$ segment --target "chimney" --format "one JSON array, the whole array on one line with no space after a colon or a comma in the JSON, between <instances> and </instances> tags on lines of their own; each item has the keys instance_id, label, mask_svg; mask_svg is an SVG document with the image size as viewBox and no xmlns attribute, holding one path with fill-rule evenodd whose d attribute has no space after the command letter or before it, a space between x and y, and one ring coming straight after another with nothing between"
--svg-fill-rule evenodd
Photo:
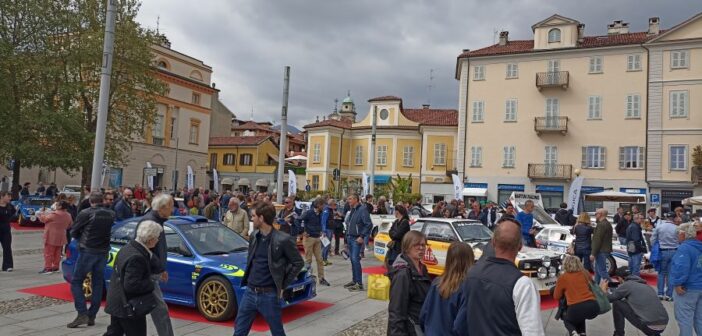
<instances>
[{"instance_id":1,"label":"chimney","mask_svg":"<svg viewBox=\"0 0 702 336\"><path fill-rule=\"evenodd\" d=\"M629 33L629 23L624 22L621 20L615 20L613 23L608 25L608 35L624 34Z\"/></svg>"},{"instance_id":2,"label":"chimney","mask_svg":"<svg viewBox=\"0 0 702 336\"><path fill-rule=\"evenodd\" d=\"M579 24L577 28L577 39L578 43L582 43L584 40L584 36L585 24Z\"/></svg>"},{"instance_id":3,"label":"chimney","mask_svg":"<svg viewBox=\"0 0 702 336\"><path fill-rule=\"evenodd\" d=\"M501 31L499 35L499 45L503 45L501 46L507 45L508 41L508 36L509 32L507 31Z\"/></svg>"},{"instance_id":4,"label":"chimney","mask_svg":"<svg viewBox=\"0 0 702 336\"><path fill-rule=\"evenodd\" d=\"M423 104L422 107L424 109L429 109L430 105L431 104Z\"/></svg>"},{"instance_id":5,"label":"chimney","mask_svg":"<svg viewBox=\"0 0 702 336\"><path fill-rule=\"evenodd\" d=\"M650 18L649 19L648 32L646 32L650 35L656 35L660 33L660 18L658 17L652 17Z\"/></svg>"}]
</instances>

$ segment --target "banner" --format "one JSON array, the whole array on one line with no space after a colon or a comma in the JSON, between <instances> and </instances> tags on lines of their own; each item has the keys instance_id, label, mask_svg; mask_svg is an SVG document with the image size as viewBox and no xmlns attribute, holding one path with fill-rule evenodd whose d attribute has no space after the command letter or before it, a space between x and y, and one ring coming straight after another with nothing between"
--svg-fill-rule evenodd
<instances>
[{"instance_id":1,"label":"banner","mask_svg":"<svg viewBox=\"0 0 702 336\"><path fill-rule=\"evenodd\" d=\"M578 210L580 198L581 191L584 178L581 176L577 176L573 181L570 187L568 197L568 209L572 209L575 216L579 214Z\"/></svg>"},{"instance_id":2,"label":"banner","mask_svg":"<svg viewBox=\"0 0 702 336\"><path fill-rule=\"evenodd\" d=\"M364 198L365 198L365 196L369 194L369 178L365 172L363 172L362 175L362 192L361 197Z\"/></svg>"},{"instance_id":3,"label":"banner","mask_svg":"<svg viewBox=\"0 0 702 336\"><path fill-rule=\"evenodd\" d=\"M188 190L193 190L194 188L194 176L193 171L190 165L188 165L187 168L187 186Z\"/></svg>"},{"instance_id":4,"label":"banner","mask_svg":"<svg viewBox=\"0 0 702 336\"><path fill-rule=\"evenodd\" d=\"M454 195L454 199L458 200L462 200L462 197L463 185L460 179L457 174L452 174L453 183Z\"/></svg>"},{"instance_id":5,"label":"banner","mask_svg":"<svg viewBox=\"0 0 702 336\"><path fill-rule=\"evenodd\" d=\"M148 176L147 177L147 185L150 191L153 191L154 189L154 177L150 175ZM152 166L150 162L146 162L146 167L148 168L152 168Z\"/></svg>"},{"instance_id":6,"label":"banner","mask_svg":"<svg viewBox=\"0 0 702 336\"><path fill-rule=\"evenodd\" d=\"M288 186L288 196L291 196L296 194L297 190L297 183L296 176L292 170L288 170L288 179L289 177Z\"/></svg>"},{"instance_id":7,"label":"banner","mask_svg":"<svg viewBox=\"0 0 702 336\"><path fill-rule=\"evenodd\" d=\"M213 175L214 191L218 193L220 188L219 187L220 183L219 182L219 178L217 170L213 168Z\"/></svg>"}]
</instances>

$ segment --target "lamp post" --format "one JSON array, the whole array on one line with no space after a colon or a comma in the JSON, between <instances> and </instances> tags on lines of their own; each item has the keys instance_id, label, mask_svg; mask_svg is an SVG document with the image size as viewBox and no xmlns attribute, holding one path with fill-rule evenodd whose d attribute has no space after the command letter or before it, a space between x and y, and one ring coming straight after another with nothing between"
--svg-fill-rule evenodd
<instances>
[{"instance_id":1,"label":"lamp post","mask_svg":"<svg viewBox=\"0 0 702 336\"><path fill-rule=\"evenodd\" d=\"M377 106L373 106L372 117L371 141L370 175L369 188L369 192L372 196L374 193L374 185L375 169L376 161L375 163L376 147L376 135L377 113Z\"/></svg>"}]
</instances>

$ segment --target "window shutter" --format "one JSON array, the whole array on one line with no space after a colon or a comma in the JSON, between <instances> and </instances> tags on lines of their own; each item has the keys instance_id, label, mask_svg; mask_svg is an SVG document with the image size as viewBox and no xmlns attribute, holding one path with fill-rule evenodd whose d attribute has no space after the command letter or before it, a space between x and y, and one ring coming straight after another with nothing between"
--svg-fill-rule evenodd
<instances>
[{"instance_id":1,"label":"window shutter","mask_svg":"<svg viewBox=\"0 0 702 336\"><path fill-rule=\"evenodd\" d=\"M581 147L582 151L582 155L581 166L583 168L588 168L587 163L587 147L583 147L585 146Z\"/></svg>"},{"instance_id":2,"label":"window shutter","mask_svg":"<svg viewBox=\"0 0 702 336\"><path fill-rule=\"evenodd\" d=\"M626 166L627 157L626 156L626 147L620 147L619 150L619 168L622 169L628 168Z\"/></svg>"},{"instance_id":3,"label":"window shutter","mask_svg":"<svg viewBox=\"0 0 702 336\"><path fill-rule=\"evenodd\" d=\"M687 66L687 52L683 51L679 52L679 65L680 67L684 67Z\"/></svg>"},{"instance_id":4,"label":"window shutter","mask_svg":"<svg viewBox=\"0 0 702 336\"><path fill-rule=\"evenodd\" d=\"M644 166L645 155L645 151L644 147L639 147L638 160L637 168L643 168Z\"/></svg>"},{"instance_id":5,"label":"window shutter","mask_svg":"<svg viewBox=\"0 0 702 336\"><path fill-rule=\"evenodd\" d=\"M678 101L678 116L686 116L687 114L687 92L679 92L678 95L679 96Z\"/></svg>"},{"instance_id":6,"label":"window shutter","mask_svg":"<svg viewBox=\"0 0 702 336\"><path fill-rule=\"evenodd\" d=\"M600 151L600 163L599 168L605 168L606 164L606 147L599 147Z\"/></svg>"},{"instance_id":7,"label":"window shutter","mask_svg":"<svg viewBox=\"0 0 702 336\"><path fill-rule=\"evenodd\" d=\"M679 67L679 52L674 52L671 52L671 67Z\"/></svg>"}]
</instances>

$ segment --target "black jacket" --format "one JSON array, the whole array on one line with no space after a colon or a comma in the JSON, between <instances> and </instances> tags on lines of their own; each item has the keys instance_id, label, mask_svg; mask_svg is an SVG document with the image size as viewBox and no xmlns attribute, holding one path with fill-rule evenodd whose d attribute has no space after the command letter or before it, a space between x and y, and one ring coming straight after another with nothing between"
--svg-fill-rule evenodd
<instances>
[{"instance_id":1,"label":"black jacket","mask_svg":"<svg viewBox=\"0 0 702 336\"><path fill-rule=\"evenodd\" d=\"M312 237L318 238L321 236L322 226L321 219L322 221L322 212L317 213L314 209L308 209L302 216L297 219L298 227L302 227L305 233Z\"/></svg>"},{"instance_id":2,"label":"black jacket","mask_svg":"<svg viewBox=\"0 0 702 336\"><path fill-rule=\"evenodd\" d=\"M575 224L576 220L577 219L573 216L573 212L574 211L562 208L556 212L555 216L555 220L562 225L567 226L572 226Z\"/></svg>"},{"instance_id":3,"label":"black jacket","mask_svg":"<svg viewBox=\"0 0 702 336\"><path fill-rule=\"evenodd\" d=\"M634 221L628 221L624 218L622 217L617 223L615 227L615 231L618 237L625 237L626 235L627 230L628 226Z\"/></svg>"},{"instance_id":4,"label":"black jacket","mask_svg":"<svg viewBox=\"0 0 702 336\"><path fill-rule=\"evenodd\" d=\"M399 253L401 250L401 243L406 233L410 231L410 224L408 218L403 218L395 221L391 227L389 231L389 235L393 243L391 249Z\"/></svg>"},{"instance_id":5,"label":"black jacket","mask_svg":"<svg viewBox=\"0 0 702 336\"><path fill-rule=\"evenodd\" d=\"M149 293L154 290L154 284L150 277L151 273L150 268L150 258L149 253L143 245L136 241L132 240L118 252L115 262L115 272L113 272L110 281L110 285L107 292L105 312L116 317L127 318L128 314L124 307L125 303L123 298L129 299ZM122 279L121 284L118 279L118 272Z\"/></svg>"},{"instance_id":6,"label":"black jacket","mask_svg":"<svg viewBox=\"0 0 702 336\"><path fill-rule=\"evenodd\" d=\"M91 207L80 212L71 227L71 237L79 240L79 247L81 251L97 254L102 253L107 253L110 249L110 239L112 226L115 221L115 213L109 209L101 207Z\"/></svg>"},{"instance_id":7,"label":"black jacket","mask_svg":"<svg viewBox=\"0 0 702 336\"><path fill-rule=\"evenodd\" d=\"M480 218L479 219L483 225L488 226L486 227L492 228L494 225L497 219L497 209L494 207L490 208L484 208L481 212ZM488 211L490 214L490 218L491 220L489 224L488 222Z\"/></svg>"},{"instance_id":8,"label":"black jacket","mask_svg":"<svg viewBox=\"0 0 702 336\"><path fill-rule=\"evenodd\" d=\"M575 254L585 254L589 255L592 251L592 235L595 229L591 226L582 224L578 224L573 227L573 233L575 236L574 242Z\"/></svg>"},{"instance_id":9,"label":"black jacket","mask_svg":"<svg viewBox=\"0 0 702 336\"><path fill-rule=\"evenodd\" d=\"M391 280L390 291L390 300L388 308L388 324L387 335L416 335L413 324L419 324L419 317L421 309L430 287L431 283L426 267L422 264L422 274L419 274L416 269L412 264L404 255L400 255L393 264L391 270L387 273Z\"/></svg>"},{"instance_id":10,"label":"black jacket","mask_svg":"<svg viewBox=\"0 0 702 336\"><path fill-rule=\"evenodd\" d=\"M159 274L166 271L167 259L167 243L165 235L165 230L162 230L157 244L151 251L153 252L154 256L154 264L152 270L153 274ZM143 216L139 223L140 224L145 221L148 220L154 221L158 223L163 227L164 224L168 219L159 217L157 211L150 211L145 215Z\"/></svg>"},{"instance_id":11,"label":"black jacket","mask_svg":"<svg viewBox=\"0 0 702 336\"><path fill-rule=\"evenodd\" d=\"M289 286L295 279L303 267L304 262L297 248L296 243L291 236L283 232L273 229L270 234L271 240L268 255L268 263L270 271L276 286L279 297L282 297L283 290ZM252 262L257 243L257 239L251 239L248 251L246 271L242 280L242 286L247 285L250 270L252 266ZM259 230L252 233L251 237L255 237Z\"/></svg>"}]
</instances>

